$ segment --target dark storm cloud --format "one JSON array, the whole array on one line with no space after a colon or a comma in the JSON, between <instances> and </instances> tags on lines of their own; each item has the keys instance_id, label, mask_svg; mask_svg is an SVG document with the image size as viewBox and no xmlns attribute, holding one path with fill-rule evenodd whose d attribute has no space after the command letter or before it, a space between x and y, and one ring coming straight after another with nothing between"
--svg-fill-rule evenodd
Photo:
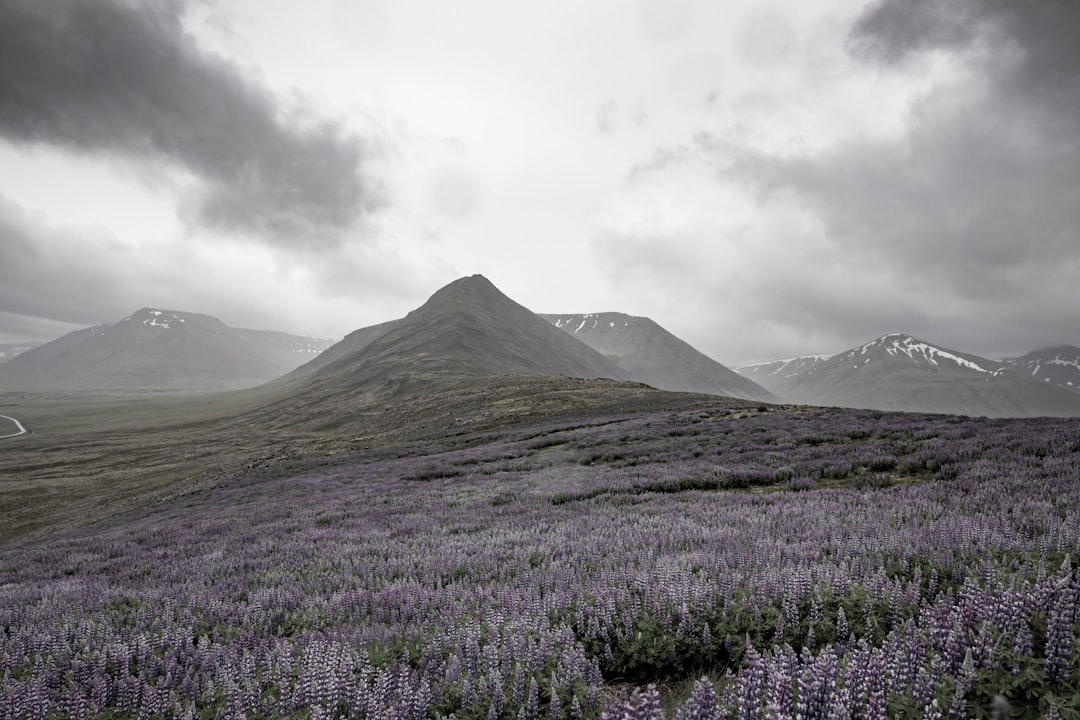
<instances>
[{"instance_id":1,"label":"dark storm cloud","mask_svg":"<svg viewBox=\"0 0 1080 720\"><path fill-rule=\"evenodd\" d=\"M852 50L866 58L888 63L897 63L916 52L946 47L953 48L970 44L977 34L975 3L964 0L908 0L900 2L889 1L876 3L866 10L853 29L851 40Z\"/></svg>"},{"instance_id":2,"label":"dark storm cloud","mask_svg":"<svg viewBox=\"0 0 1080 720\"><path fill-rule=\"evenodd\" d=\"M210 313L241 327L284 329L285 318L280 307L260 305L259 294L248 291L240 281L223 284L216 265L192 251L192 243L182 241L150 247L131 247L99 229L52 225L39 215L28 211L0 195L0 342L32 339L46 342L78 328L116 322L143 306L157 306L175 310Z\"/></svg>"},{"instance_id":3,"label":"dark storm cloud","mask_svg":"<svg viewBox=\"0 0 1080 720\"><path fill-rule=\"evenodd\" d=\"M895 65L928 50L968 50L982 41L985 46L976 61L982 64L997 92L1056 111L1061 120L1080 127L1080 61L1076 30L1080 25L1080 4L1072 0L1033 0L1026 2L1011 0L881 0L864 11L852 30L850 44L855 55L869 61Z\"/></svg>"},{"instance_id":4,"label":"dark storm cloud","mask_svg":"<svg viewBox=\"0 0 1080 720\"><path fill-rule=\"evenodd\" d=\"M874 148L853 144L813 163L793 163L791 178L799 186L817 197L837 220L854 231L882 228L900 250L928 267L934 258L955 266L954 278L962 278L964 267L975 270L968 285L980 282L980 271L995 272L997 289L1015 289L1034 278L1032 270L1080 259L1080 210L1074 201L1080 184L1080 51L1075 32L1080 26L1080 4L1071 0L933 0L885 0L869 8L853 27L850 44L856 55L872 61L895 64L931 49L957 52L984 85L976 90L952 87L927 96L916 105L907 143Z\"/></svg>"},{"instance_id":5,"label":"dark storm cloud","mask_svg":"<svg viewBox=\"0 0 1080 720\"><path fill-rule=\"evenodd\" d=\"M333 238L379 204L378 193L363 174L367 146L337 123L306 116L244 74L228 60L201 52L183 26L184 2L126 2L122 0L9 0L0 7L0 134L13 143L44 143L83 153L105 153L137 160L165 160L186 169L202 182L182 206L185 220L224 231L237 231L283 242Z\"/></svg>"},{"instance_id":6,"label":"dark storm cloud","mask_svg":"<svg viewBox=\"0 0 1080 720\"><path fill-rule=\"evenodd\" d=\"M943 64L922 64L928 52L938 53L953 72L936 75L913 100L897 134L887 138L867 136L858 130L824 150L777 153L714 134L702 134L688 147L661 150L650 163L637 167L629 180L661 184L693 169L706 166L725 192L747 193L760 212L741 241L711 233L709 244L680 242L681 227L668 230L662 246L682 257L679 274L662 275L628 230L604 247L622 252L622 264L671 287L707 288L708 306L738 309L712 322L713 337L700 340L720 358L737 361L842 350L891 331L904 331L956 349L991 355L1019 354L1054 343L1080 343L1080 298L1075 289L1080 270L1080 53L1074 30L1080 27L1080 3L1070 0L888 0L870 6L852 27L847 49L873 73L928 73ZM712 259L702 247L719 247ZM729 256L737 269L725 270Z\"/></svg>"},{"instance_id":7,"label":"dark storm cloud","mask_svg":"<svg viewBox=\"0 0 1080 720\"><path fill-rule=\"evenodd\" d=\"M1018 3L1005 0L887 0L870 7L853 27L849 45L855 56L888 71L917 72L921 52L946 51L970 73L964 82L945 81L913 102L905 136L891 140L851 139L821 153L783 156L721 146L713 138L699 140L698 149L724 160L717 173L727 180L748 181L768 200L802 203L819 219L836 252L833 261L854 273L884 270L923 316L911 318L938 342L955 342L974 351L1025 351L1036 323L1048 341L1077 342L1079 302L1073 289L1080 274L1080 205L1075 201L1080 184L1080 47L1074 37L1080 23L1080 3L1051 0ZM817 318L843 335L865 325L865 318L842 312ZM806 307L804 298L780 288L793 306ZM858 304L872 307L878 300L860 293ZM890 294L883 288L878 298L884 306Z\"/></svg>"},{"instance_id":8,"label":"dark storm cloud","mask_svg":"<svg viewBox=\"0 0 1080 720\"><path fill-rule=\"evenodd\" d=\"M137 272L133 283L124 278L138 265L139 260L130 250L110 239L47 226L41 220L0 195L0 305L3 315L0 331L49 339L49 329L59 324L87 326L118 319L135 308L127 307L124 302L125 291L138 282L153 282L157 279ZM30 327L39 329L34 333L27 332Z\"/></svg>"}]
</instances>

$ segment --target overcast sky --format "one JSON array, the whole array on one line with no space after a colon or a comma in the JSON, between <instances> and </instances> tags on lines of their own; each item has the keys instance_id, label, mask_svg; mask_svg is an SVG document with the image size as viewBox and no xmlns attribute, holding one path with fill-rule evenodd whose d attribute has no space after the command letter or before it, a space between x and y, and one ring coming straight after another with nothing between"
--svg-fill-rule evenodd
<instances>
[{"instance_id":1,"label":"overcast sky","mask_svg":"<svg viewBox=\"0 0 1080 720\"><path fill-rule=\"evenodd\" d=\"M1072 0L813 0L543 0L185 0L3 0L0 4L0 341L49 340L76 328L117 321L143 305L212 314L231 325L330 337L403 315L456 277L482 272L509 296L538 313L621 311L647 316L725 364L847 349L894 330L957 349L1000 358L1057 343L1080 344L1080 4Z\"/></svg>"}]
</instances>

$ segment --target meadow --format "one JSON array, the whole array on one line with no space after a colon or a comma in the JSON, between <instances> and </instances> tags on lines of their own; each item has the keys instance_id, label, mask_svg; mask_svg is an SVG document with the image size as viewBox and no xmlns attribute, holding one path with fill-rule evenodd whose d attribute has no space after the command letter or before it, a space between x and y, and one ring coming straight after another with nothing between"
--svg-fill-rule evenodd
<instances>
[{"instance_id":1,"label":"meadow","mask_svg":"<svg viewBox=\"0 0 1080 720\"><path fill-rule=\"evenodd\" d=\"M1080 719L1080 421L1064 419L1001 420L827 409L764 413L720 404L712 408L617 414L585 421L538 422L477 435L443 451L370 450L255 468L240 478L81 529L58 533L0 549L0 718L600 718L988 718L996 694L1007 698L1015 717Z\"/></svg>"}]
</instances>

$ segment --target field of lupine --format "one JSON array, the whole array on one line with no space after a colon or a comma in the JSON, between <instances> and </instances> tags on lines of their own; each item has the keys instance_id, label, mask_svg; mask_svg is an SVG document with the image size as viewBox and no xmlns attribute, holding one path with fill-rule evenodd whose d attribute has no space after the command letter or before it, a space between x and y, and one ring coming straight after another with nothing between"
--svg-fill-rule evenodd
<instances>
[{"instance_id":1,"label":"field of lupine","mask_svg":"<svg viewBox=\"0 0 1080 720\"><path fill-rule=\"evenodd\" d=\"M976 718L989 716L995 694L1007 697L1015 717L1080 719L1080 420L992 420L850 411L748 412L717 409L609 417L576 427L555 424L508 431L434 454L338 456L320 466L270 468L144 513L0 550L0 718L538 718Z\"/></svg>"}]
</instances>

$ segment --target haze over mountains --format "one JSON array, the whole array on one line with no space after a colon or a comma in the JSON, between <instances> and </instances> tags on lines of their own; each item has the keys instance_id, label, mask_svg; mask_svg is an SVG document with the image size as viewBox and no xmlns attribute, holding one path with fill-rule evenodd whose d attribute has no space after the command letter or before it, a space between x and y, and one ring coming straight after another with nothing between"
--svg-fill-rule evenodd
<instances>
[{"instance_id":1,"label":"haze over mountains","mask_svg":"<svg viewBox=\"0 0 1080 720\"><path fill-rule=\"evenodd\" d=\"M40 342L25 343L0 343L0 364L8 361L21 354L41 345Z\"/></svg>"},{"instance_id":2,"label":"haze over mountains","mask_svg":"<svg viewBox=\"0 0 1080 720\"><path fill-rule=\"evenodd\" d=\"M830 356L811 356L742 366L736 369L790 402L874 409L999 416L1080 415L1080 394L1063 384L1036 380L1017 363L996 361L934 345L901 333L891 333L858 347ZM1036 352L1026 357L1035 374L1044 366L1055 368L1055 357L1064 370L1071 367L1062 358L1069 355L1058 351L1052 358Z\"/></svg>"},{"instance_id":3,"label":"haze over mountains","mask_svg":"<svg viewBox=\"0 0 1080 720\"><path fill-rule=\"evenodd\" d=\"M0 390L93 390L218 390L256 385L281 375L323 351L332 341L277 332L231 328L211 315L144 308L116 323L82 329L25 352L0 366Z\"/></svg>"}]
</instances>

